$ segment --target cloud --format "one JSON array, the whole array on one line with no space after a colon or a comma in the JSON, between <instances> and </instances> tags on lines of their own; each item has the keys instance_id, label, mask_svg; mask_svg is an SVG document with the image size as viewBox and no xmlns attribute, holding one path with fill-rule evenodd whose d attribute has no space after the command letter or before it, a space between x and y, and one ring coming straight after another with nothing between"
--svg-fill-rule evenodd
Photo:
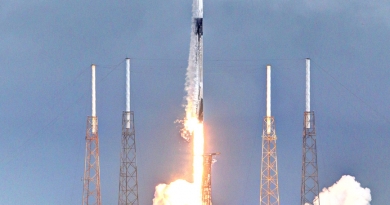
<instances>
[{"instance_id":1,"label":"cloud","mask_svg":"<svg viewBox=\"0 0 390 205\"><path fill-rule=\"evenodd\" d=\"M155 192L153 201L153 205L194 205L199 204L201 203L197 200L197 196L198 195L194 194L196 189L195 188L194 184L188 182L180 179L175 181L170 184L160 184L155 188Z\"/></svg>"},{"instance_id":2,"label":"cloud","mask_svg":"<svg viewBox=\"0 0 390 205\"><path fill-rule=\"evenodd\" d=\"M370 189L361 187L360 183L355 180L355 177L347 175L343 175L341 179L329 188L324 188L319 195L321 205L370 205L371 198ZM314 201L314 205L319 205L316 198Z\"/></svg>"}]
</instances>

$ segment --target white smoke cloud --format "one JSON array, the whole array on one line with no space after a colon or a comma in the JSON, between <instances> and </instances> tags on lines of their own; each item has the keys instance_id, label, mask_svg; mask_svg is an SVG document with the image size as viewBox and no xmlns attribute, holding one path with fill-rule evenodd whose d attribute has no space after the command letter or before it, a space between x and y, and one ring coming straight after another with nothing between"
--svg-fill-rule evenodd
<instances>
[{"instance_id":1,"label":"white smoke cloud","mask_svg":"<svg viewBox=\"0 0 390 205\"><path fill-rule=\"evenodd\" d=\"M320 201L320 205L370 205L371 198L370 189L361 187L360 183L355 180L355 177L347 175L343 175L341 179L329 188L324 188L319 195ZM316 198L314 201L314 205L319 205Z\"/></svg>"},{"instance_id":2,"label":"white smoke cloud","mask_svg":"<svg viewBox=\"0 0 390 205\"><path fill-rule=\"evenodd\" d=\"M194 205L201 204L197 197L195 193L195 188L194 184L193 184L181 179L175 181L168 185L166 184L160 184L155 188L155 192L153 201L153 205Z\"/></svg>"}]
</instances>

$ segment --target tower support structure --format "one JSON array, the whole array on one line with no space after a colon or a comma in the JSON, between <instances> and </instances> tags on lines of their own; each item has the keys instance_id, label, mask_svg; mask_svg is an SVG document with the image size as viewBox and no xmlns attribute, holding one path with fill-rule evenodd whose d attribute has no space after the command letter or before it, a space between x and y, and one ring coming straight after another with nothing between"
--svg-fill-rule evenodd
<instances>
[{"instance_id":1,"label":"tower support structure","mask_svg":"<svg viewBox=\"0 0 390 205\"><path fill-rule=\"evenodd\" d=\"M316 204L320 205L319 194L318 170L317 159L316 134L315 116L313 111L310 110L310 59L306 59L306 111L304 112L303 131L302 159L302 170L301 193L301 205L312 204L316 201Z\"/></svg>"},{"instance_id":2,"label":"tower support structure","mask_svg":"<svg viewBox=\"0 0 390 205\"><path fill-rule=\"evenodd\" d=\"M277 139L275 130L274 117L265 117L263 123L262 149L261 177L260 192L260 205L279 205L279 197L278 180L277 157L277 152L276 139Z\"/></svg>"},{"instance_id":3,"label":"tower support structure","mask_svg":"<svg viewBox=\"0 0 390 205\"><path fill-rule=\"evenodd\" d=\"M278 180L277 157L277 151L276 140L277 140L275 128L274 118L271 114L271 66L267 64L267 86L266 109L266 117L264 117L263 125L262 142L262 151L260 181L260 205L279 205L279 197Z\"/></svg>"},{"instance_id":4,"label":"tower support structure","mask_svg":"<svg viewBox=\"0 0 390 205\"><path fill-rule=\"evenodd\" d=\"M83 182L84 182L83 191L83 205L101 205L100 180L100 174L99 151L99 143L98 132L97 127L98 121L97 117L88 116L87 121L86 144L85 168Z\"/></svg>"},{"instance_id":5,"label":"tower support structure","mask_svg":"<svg viewBox=\"0 0 390 205\"><path fill-rule=\"evenodd\" d=\"M96 115L96 107L95 72L95 65L92 65L92 116L87 116L86 141L86 146L85 165L83 181L83 196L82 205L101 205L100 180L100 173L99 150L98 123L98 119Z\"/></svg>"},{"instance_id":6,"label":"tower support structure","mask_svg":"<svg viewBox=\"0 0 390 205\"><path fill-rule=\"evenodd\" d=\"M203 167L202 186L202 205L212 205L211 198L211 167L213 163L213 156L221 154L219 153L212 153L210 154L204 154L203 157Z\"/></svg>"},{"instance_id":7,"label":"tower support structure","mask_svg":"<svg viewBox=\"0 0 390 205\"><path fill-rule=\"evenodd\" d=\"M317 200L317 204L319 205L319 190L318 175L317 156L316 139L315 120L314 111L306 112L304 114L303 144L302 169L301 194L301 205L312 204L314 203L314 200Z\"/></svg>"},{"instance_id":8,"label":"tower support structure","mask_svg":"<svg viewBox=\"0 0 390 205\"><path fill-rule=\"evenodd\" d=\"M120 169L119 186L119 190L118 205L139 205L138 194L138 181L137 176L136 153L135 133L134 124L134 112L130 111L124 111L122 119L122 138L121 143L122 145L120 157Z\"/></svg>"}]
</instances>

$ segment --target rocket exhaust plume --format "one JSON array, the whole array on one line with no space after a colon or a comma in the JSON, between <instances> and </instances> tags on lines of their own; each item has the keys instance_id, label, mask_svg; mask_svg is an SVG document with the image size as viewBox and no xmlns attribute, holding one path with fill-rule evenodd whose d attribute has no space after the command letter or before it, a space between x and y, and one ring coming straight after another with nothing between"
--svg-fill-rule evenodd
<instances>
[{"instance_id":1,"label":"rocket exhaust plume","mask_svg":"<svg viewBox=\"0 0 390 205\"><path fill-rule=\"evenodd\" d=\"M329 188L324 188L322 192L319 194L320 198L320 204L317 200L318 196L314 201L313 205L370 205L371 197L370 189L361 187L360 183L355 180L355 177L347 175L343 175L341 179ZM307 203L304 205L312 205Z\"/></svg>"},{"instance_id":2,"label":"rocket exhaust plume","mask_svg":"<svg viewBox=\"0 0 390 205\"><path fill-rule=\"evenodd\" d=\"M153 200L153 205L202 205L202 186L203 164L204 141L203 130L203 0L193 0L192 21L192 27L190 47L189 57L187 71L186 75L185 90L187 92L185 110L186 113L183 122L183 128L181 131L181 136L187 141L191 141L193 144L193 182L190 183L180 179L175 181L168 185L164 184L161 184L156 187L155 193L155 197Z\"/></svg>"}]
</instances>

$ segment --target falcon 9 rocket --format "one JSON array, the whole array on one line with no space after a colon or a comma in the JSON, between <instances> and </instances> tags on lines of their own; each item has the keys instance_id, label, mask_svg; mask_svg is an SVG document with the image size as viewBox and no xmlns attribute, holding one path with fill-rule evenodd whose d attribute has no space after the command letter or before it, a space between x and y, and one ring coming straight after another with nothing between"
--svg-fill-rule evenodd
<instances>
[{"instance_id":1,"label":"falcon 9 rocket","mask_svg":"<svg viewBox=\"0 0 390 205\"><path fill-rule=\"evenodd\" d=\"M196 124L203 123L203 0L193 0L191 40L188 64L186 78L185 89L187 92L186 100L187 104L185 107L186 115L184 121L184 127L181 131L181 135L188 143L193 136Z\"/></svg>"},{"instance_id":2,"label":"falcon 9 rocket","mask_svg":"<svg viewBox=\"0 0 390 205\"><path fill-rule=\"evenodd\" d=\"M195 80L197 81L194 85L198 86L196 90L198 91L197 96L197 102L195 103L196 107L196 115L198 119L199 123L203 121L203 0L194 0L193 23L193 27L195 38L195 44L194 48L195 50L194 63L196 74Z\"/></svg>"}]
</instances>

